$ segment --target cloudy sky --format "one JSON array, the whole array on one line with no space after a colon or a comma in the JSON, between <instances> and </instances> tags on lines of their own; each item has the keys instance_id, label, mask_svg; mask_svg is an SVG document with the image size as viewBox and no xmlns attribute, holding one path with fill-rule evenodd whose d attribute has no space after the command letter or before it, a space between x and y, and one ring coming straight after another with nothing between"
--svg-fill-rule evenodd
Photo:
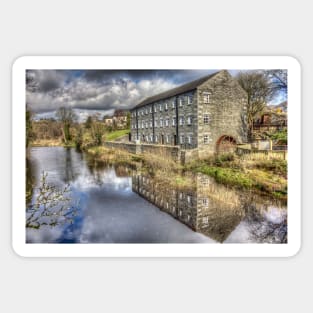
<instances>
[{"instance_id":1,"label":"cloudy sky","mask_svg":"<svg viewBox=\"0 0 313 313\"><path fill-rule=\"evenodd\" d=\"M113 113L115 109L129 109L145 98L193 80L217 71L218 70L28 70L28 76L31 77L37 86L36 91L27 91L26 96L26 102L29 107L35 114L35 118L54 117L57 109L62 106L73 108L79 117L79 121L83 121L89 116L98 112L102 115ZM235 76L238 71L234 70L229 72ZM276 100L278 103L281 99Z\"/></svg>"}]
</instances>

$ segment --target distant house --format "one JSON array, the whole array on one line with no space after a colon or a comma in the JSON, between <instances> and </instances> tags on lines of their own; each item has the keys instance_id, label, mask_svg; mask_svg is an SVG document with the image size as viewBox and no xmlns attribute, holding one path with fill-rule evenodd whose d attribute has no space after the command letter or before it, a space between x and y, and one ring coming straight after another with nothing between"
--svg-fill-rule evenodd
<instances>
[{"instance_id":1,"label":"distant house","mask_svg":"<svg viewBox=\"0 0 313 313\"><path fill-rule=\"evenodd\" d=\"M259 129L265 129L263 128L272 129L279 129L287 127L287 122L288 118L287 111L288 104L287 101L286 101L276 105L268 105L262 114L255 119L254 124L254 129L258 130Z\"/></svg>"},{"instance_id":2,"label":"distant house","mask_svg":"<svg viewBox=\"0 0 313 313\"><path fill-rule=\"evenodd\" d=\"M116 128L122 129L126 128L127 124L127 115L128 111L122 110L115 110L115 111L112 118L113 118L113 123Z\"/></svg>"},{"instance_id":3,"label":"distant house","mask_svg":"<svg viewBox=\"0 0 313 313\"><path fill-rule=\"evenodd\" d=\"M103 119L104 124L109 127L110 126L114 125L113 124L113 117L111 116L104 116Z\"/></svg>"},{"instance_id":4,"label":"distant house","mask_svg":"<svg viewBox=\"0 0 313 313\"><path fill-rule=\"evenodd\" d=\"M247 94L238 83L236 79L231 76L228 71L224 70L206 76L178 87L153 96L144 100L131 109L131 140L150 144L179 146L184 149L196 149L199 157L222 151L231 151L235 149L237 143L242 143L247 141L247 121L246 117L247 103Z\"/></svg>"}]
</instances>

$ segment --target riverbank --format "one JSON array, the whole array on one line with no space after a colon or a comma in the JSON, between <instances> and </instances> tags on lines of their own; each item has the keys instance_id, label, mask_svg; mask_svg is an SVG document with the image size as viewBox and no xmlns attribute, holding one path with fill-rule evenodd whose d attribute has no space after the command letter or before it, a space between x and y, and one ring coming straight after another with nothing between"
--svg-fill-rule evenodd
<instances>
[{"instance_id":1,"label":"riverbank","mask_svg":"<svg viewBox=\"0 0 313 313\"><path fill-rule=\"evenodd\" d=\"M85 150L92 157L94 161L112 164L123 164L138 168L139 167L146 171L151 175L162 178L162 180L166 179L169 186L173 186L185 188L191 188L192 180L188 179L188 173L201 173L212 177L219 183L242 190L251 191L264 195L287 201L287 161L273 159L269 160L251 156L238 156L234 154L230 154L217 157L213 156L204 160L198 160L184 166L181 165L168 158L153 154L135 155L122 150L112 149L102 147L92 147Z\"/></svg>"}]
</instances>

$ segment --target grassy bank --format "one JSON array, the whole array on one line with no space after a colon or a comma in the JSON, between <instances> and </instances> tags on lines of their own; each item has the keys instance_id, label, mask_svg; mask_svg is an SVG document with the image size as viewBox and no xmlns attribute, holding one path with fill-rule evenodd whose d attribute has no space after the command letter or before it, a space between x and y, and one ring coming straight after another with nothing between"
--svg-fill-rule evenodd
<instances>
[{"instance_id":1,"label":"grassy bank","mask_svg":"<svg viewBox=\"0 0 313 313\"><path fill-rule=\"evenodd\" d=\"M187 168L192 171L202 173L214 177L216 181L225 185L232 186L240 189L249 190L253 190L260 193L270 195L277 198L283 199L287 199L287 161L283 160L267 160L250 157L242 156L240 157L232 154L219 157L213 157L206 160L198 161L188 165Z\"/></svg>"},{"instance_id":2,"label":"grassy bank","mask_svg":"<svg viewBox=\"0 0 313 313\"><path fill-rule=\"evenodd\" d=\"M170 186L185 188L191 188L193 183L186 173L202 173L212 177L219 183L239 189L254 191L258 193L281 199L287 199L287 162L284 160L277 160L253 159L250 155L248 159L245 156L239 157L235 155L226 155L219 157L212 157L205 160L199 160L189 164L182 166L167 157L154 154L135 155L125 151L103 147L93 147L86 150L97 161L113 164L127 164L145 171L156 178L160 178L164 182Z\"/></svg>"}]
</instances>

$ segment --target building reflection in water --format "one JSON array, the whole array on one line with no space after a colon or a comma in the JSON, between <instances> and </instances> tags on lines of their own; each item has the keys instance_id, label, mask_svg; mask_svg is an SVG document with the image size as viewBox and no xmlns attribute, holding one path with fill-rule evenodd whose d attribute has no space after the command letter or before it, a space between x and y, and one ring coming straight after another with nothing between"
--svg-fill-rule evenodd
<instances>
[{"instance_id":1,"label":"building reflection in water","mask_svg":"<svg viewBox=\"0 0 313 313\"><path fill-rule=\"evenodd\" d=\"M269 238L270 234L274 233L278 224L264 221L264 211L273 204L269 201L268 204L263 198L259 198L253 194L243 193L216 183L214 179L202 174L197 174L193 176L193 182L192 187L188 188L177 189L169 188L167 182L137 173L133 173L132 182L132 190L138 194L172 216L196 231L206 235L220 243L224 242L242 221L248 221L249 231L253 237L253 230L261 228L264 233L264 242L270 241L275 242L285 242L287 234L287 227L284 228L285 232L281 238ZM257 215L258 220L254 219ZM254 220L250 218L253 215ZM287 217L284 222L287 223Z\"/></svg>"}]
</instances>

